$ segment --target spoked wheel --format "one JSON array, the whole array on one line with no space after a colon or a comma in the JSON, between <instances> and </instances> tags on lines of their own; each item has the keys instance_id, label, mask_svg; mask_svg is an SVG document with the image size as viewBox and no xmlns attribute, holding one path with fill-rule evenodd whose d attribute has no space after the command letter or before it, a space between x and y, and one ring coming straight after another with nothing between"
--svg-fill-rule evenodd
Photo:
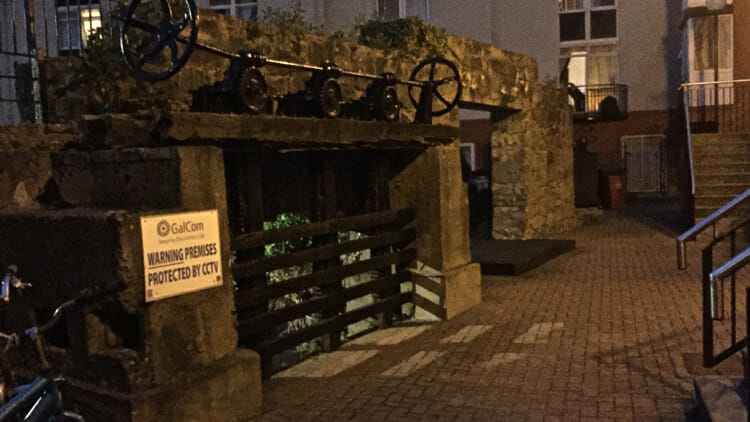
<instances>
[{"instance_id":1,"label":"spoked wheel","mask_svg":"<svg viewBox=\"0 0 750 422\"><path fill-rule=\"evenodd\" d=\"M267 95L267 84L260 70L252 67L248 67L242 72L240 76L235 82L234 91L237 105L240 110L254 114L265 112L268 108L269 104L269 99Z\"/></svg>"},{"instance_id":2,"label":"spoked wheel","mask_svg":"<svg viewBox=\"0 0 750 422\"><path fill-rule=\"evenodd\" d=\"M121 51L135 78L152 81L165 80L177 73L186 63L194 48L197 40L196 6L193 0L132 0L128 6L120 32L120 45Z\"/></svg>"},{"instance_id":3,"label":"spoked wheel","mask_svg":"<svg viewBox=\"0 0 750 422\"><path fill-rule=\"evenodd\" d=\"M432 116L439 116L447 113L453 109L461 98L462 86L458 69L454 63L442 57L434 57L423 61L417 65L411 73L410 80L416 82L420 82L426 86L431 86L434 97L437 99L437 103L443 104L436 109L434 107L431 112ZM410 84L408 89L410 100L415 107L418 107L420 97L416 91L422 88Z\"/></svg>"},{"instance_id":4,"label":"spoked wheel","mask_svg":"<svg viewBox=\"0 0 750 422\"><path fill-rule=\"evenodd\" d=\"M315 96L315 100L317 103L318 111L323 117L333 118L337 117L341 114L342 108L342 101L343 97L340 85L335 78L326 78L320 85Z\"/></svg>"}]
</instances>

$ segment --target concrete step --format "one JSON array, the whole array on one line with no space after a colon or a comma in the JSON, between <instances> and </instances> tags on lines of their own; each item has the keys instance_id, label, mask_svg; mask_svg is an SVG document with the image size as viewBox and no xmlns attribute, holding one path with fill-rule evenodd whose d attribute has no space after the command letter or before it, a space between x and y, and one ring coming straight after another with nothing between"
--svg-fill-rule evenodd
<instances>
[{"instance_id":1,"label":"concrete step","mask_svg":"<svg viewBox=\"0 0 750 422\"><path fill-rule=\"evenodd\" d=\"M714 376L702 376L694 378L694 386L696 404L704 420L715 422L734 422L747 421L747 387L741 378L734 378Z\"/></svg>"},{"instance_id":2,"label":"concrete step","mask_svg":"<svg viewBox=\"0 0 750 422\"><path fill-rule=\"evenodd\" d=\"M715 194L713 195L726 195L737 196L750 188L750 183L734 183L716 184L704 183L702 184L696 183L695 195L698 196Z\"/></svg>"},{"instance_id":3,"label":"concrete step","mask_svg":"<svg viewBox=\"0 0 750 422\"><path fill-rule=\"evenodd\" d=\"M715 162L707 163L703 160L695 162L694 167L696 175L708 175L716 173L746 173L750 174L750 161L739 161L731 155L726 155L726 161L722 162Z\"/></svg>"},{"instance_id":4,"label":"concrete step","mask_svg":"<svg viewBox=\"0 0 750 422\"><path fill-rule=\"evenodd\" d=\"M706 206L695 206L694 212L694 216L697 222L701 219L709 216L710 215L720 207Z\"/></svg>"},{"instance_id":5,"label":"concrete step","mask_svg":"<svg viewBox=\"0 0 750 422\"><path fill-rule=\"evenodd\" d=\"M731 164L740 161L744 162L746 161L750 161L750 156L746 157L743 155L738 156L738 154L718 152L711 153L707 153L693 154L693 160L694 166L702 165L723 164Z\"/></svg>"},{"instance_id":6,"label":"concrete step","mask_svg":"<svg viewBox=\"0 0 750 422\"><path fill-rule=\"evenodd\" d=\"M715 207L716 210L730 201L736 197L736 195L720 195L710 194L700 195L696 193L694 200L694 205L697 207Z\"/></svg>"},{"instance_id":7,"label":"concrete step","mask_svg":"<svg viewBox=\"0 0 750 422\"><path fill-rule=\"evenodd\" d=\"M709 144L698 146L693 144L693 151L694 157L702 154L717 153L729 153L746 155L750 155L750 142L727 142L725 143Z\"/></svg>"},{"instance_id":8,"label":"concrete step","mask_svg":"<svg viewBox=\"0 0 750 422\"><path fill-rule=\"evenodd\" d=\"M746 133L722 134L709 133L705 134L693 134L692 137L691 142L694 147L699 146L714 145L728 143L741 143L745 142L750 143L750 134Z\"/></svg>"},{"instance_id":9,"label":"concrete step","mask_svg":"<svg viewBox=\"0 0 750 422\"><path fill-rule=\"evenodd\" d=\"M705 184L714 185L727 184L745 184L746 186L750 186L750 173L730 172L723 173L719 172L715 172L708 174L700 174L696 173L695 178L696 187Z\"/></svg>"}]
</instances>

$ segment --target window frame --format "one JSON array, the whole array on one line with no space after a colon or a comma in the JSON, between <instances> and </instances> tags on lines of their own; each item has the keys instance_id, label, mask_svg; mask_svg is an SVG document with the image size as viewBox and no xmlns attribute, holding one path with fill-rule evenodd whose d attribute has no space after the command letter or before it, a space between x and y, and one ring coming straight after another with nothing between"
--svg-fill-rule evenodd
<instances>
[{"instance_id":1,"label":"window frame","mask_svg":"<svg viewBox=\"0 0 750 422\"><path fill-rule=\"evenodd\" d=\"M87 39L91 32L102 26L102 8L99 0L57 0L55 3L55 27L57 39L57 48L59 53L68 54L72 52L81 52L87 48ZM65 32L61 31L61 22L65 23ZM88 12L89 16L87 19L83 17L83 12ZM92 16L95 10L99 16ZM75 24L76 29L71 28L71 24ZM94 27L94 22L99 23ZM75 40L73 35L76 35Z\"/></svg>"},{"instance_id":2,"label":"window frame","mask_svg":"<svg viewBox=\"0 0 750 422\"><path fill-rule=\"evenodd\" d=\"M582 9L559 10L558 15L584 13L584 38L582 39L563 41L559 39L560 47L566 47L586 45L597 44L616 44L619 38L619 18L617 12L618 4L618 0L614 0L614 5L597 6L593 6L593 0L582 0ZM611 10L615 11L615 36L604 38L591 38L591 16L592 12L610 11Z\"/></svg>"},{"instance_id":3,"label":"window frame","mask_svg":"<svg viewBox=\"0 0 750 422\"><path fill-rule=\"evenodd\" d=\"M219 11L226 10L227 14L239 18L237 14L237 9L250 6L255 8L255 19L249 19L251 20L258 21L259 4L259 0L227 0L229 4L223 5L211 5L211 0L207 0L207 8L221 14L221 12Z\"/></svg>"},{"instance_id":4,"label":"window frame","mask_svg":"<svg viewBox=\"0 0 750 422\"><path fill-rule=\"evenodd\" d=\"M409 15L407 12L407 0L398 0L398 15L397 19L402 19L413 16L419 16L417 15ZM430 17L430 0L416 0L423 2L424 14L425 14L424 21L429 23ZM386 17L382 13L381 3L379 1L376 6L378 7L377 11L380 15L383 20Z\"/></svg>"},{"instance_id":5,"label":"window frame","mask_svg":"<svg viewBox=\"0 0 750 422\"><path fill-rule=\"evenodd\" d=\"M585 86L602 85L607 85L611 83L597 84L591 84L590 81L591 72L589 67L591 59L598 57L614 57L616 65L613 84L617 84L620 83L620 74L619 51L618 45L614 43L593 43L593 44L570 46L562 46L561 49L566 49L570 50L564 53L561 50L559 57L560 62L566 59L571 58L577 53L584 57L584 61L585 65L584 74L585 83L579 87ZM611 51L601 52L592 51L599 47L605 45L613 47Z\"/></svg>"}]
</instances>

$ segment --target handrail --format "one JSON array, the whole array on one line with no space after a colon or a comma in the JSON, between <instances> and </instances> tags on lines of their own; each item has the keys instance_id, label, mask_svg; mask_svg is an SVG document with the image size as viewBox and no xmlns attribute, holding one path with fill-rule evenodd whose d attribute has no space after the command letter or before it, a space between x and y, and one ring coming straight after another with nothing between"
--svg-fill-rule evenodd
<instances>
[{"instance_id":1,"label":"handrail","mask_svg":"<svg viewBox=\"0 0 750 422\"><path fill-rule=\"evenodd\" d=\"M684 83L680 84L679 89L682 90L687 87L697 86L716 85L720 84L741 83L750 82L750 79L740 79L738 80L730 80L714 81L700 82Z\"/></svg>"},{"instance_id":2,"label":"handrail","mask_svg":"<svg viewBox=\"0 0 750 422\"><path fill-rule=\"evenodd\" d=\"M693 156L692 145L692 134L690 121L689 106L689 94L687 89L683 91L684 95L684 107L686 123L686 128L687 144L689 165L689 169L691 181L691 194L694 195L695 193L695 177Z\"/></svg>"},{"instance_id":3,"label":"handrail","mask_svg":"<svg viewBox=\"0 0 750 422\"><path fill-rule=\"evenodd\" d=\"M736 197L691 228L679 236L676 240L678 268L682 270L686 268L686 241L695 240L698 235L704 231L710 226L714 226L716 220L720 219L740 205L744 203L750 199L750 188Z\"/></svg>"},{"instance_id":4,"label":"handrail","mask_svg":"<svg viewBox=\"0 0 750 422\"><path fill-rule=\"evenodd\" d=\"M709 274L709 278L711 286L711 312L712 318L717 319L719 318L718 305L718 281L730 276L747 264L750 263L750 247L732 257L732 258Z\"/></svg>"}]
</instances>

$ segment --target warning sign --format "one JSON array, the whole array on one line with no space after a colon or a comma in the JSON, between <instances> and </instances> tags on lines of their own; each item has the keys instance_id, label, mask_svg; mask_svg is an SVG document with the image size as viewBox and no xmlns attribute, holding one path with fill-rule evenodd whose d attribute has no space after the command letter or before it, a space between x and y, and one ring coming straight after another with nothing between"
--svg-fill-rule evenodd
<instances>
[{"instance_id":1,"label":"warning sign","mask_svg":"<svg viewBox=\"0 0 750 422\"><path fill-rule=\"evenodd\" d=\"M144 264L145 294L146 303L174 296L222 285L222 267L217 210L141 217L141 226Z\"/></svg>"}]
</instances>

